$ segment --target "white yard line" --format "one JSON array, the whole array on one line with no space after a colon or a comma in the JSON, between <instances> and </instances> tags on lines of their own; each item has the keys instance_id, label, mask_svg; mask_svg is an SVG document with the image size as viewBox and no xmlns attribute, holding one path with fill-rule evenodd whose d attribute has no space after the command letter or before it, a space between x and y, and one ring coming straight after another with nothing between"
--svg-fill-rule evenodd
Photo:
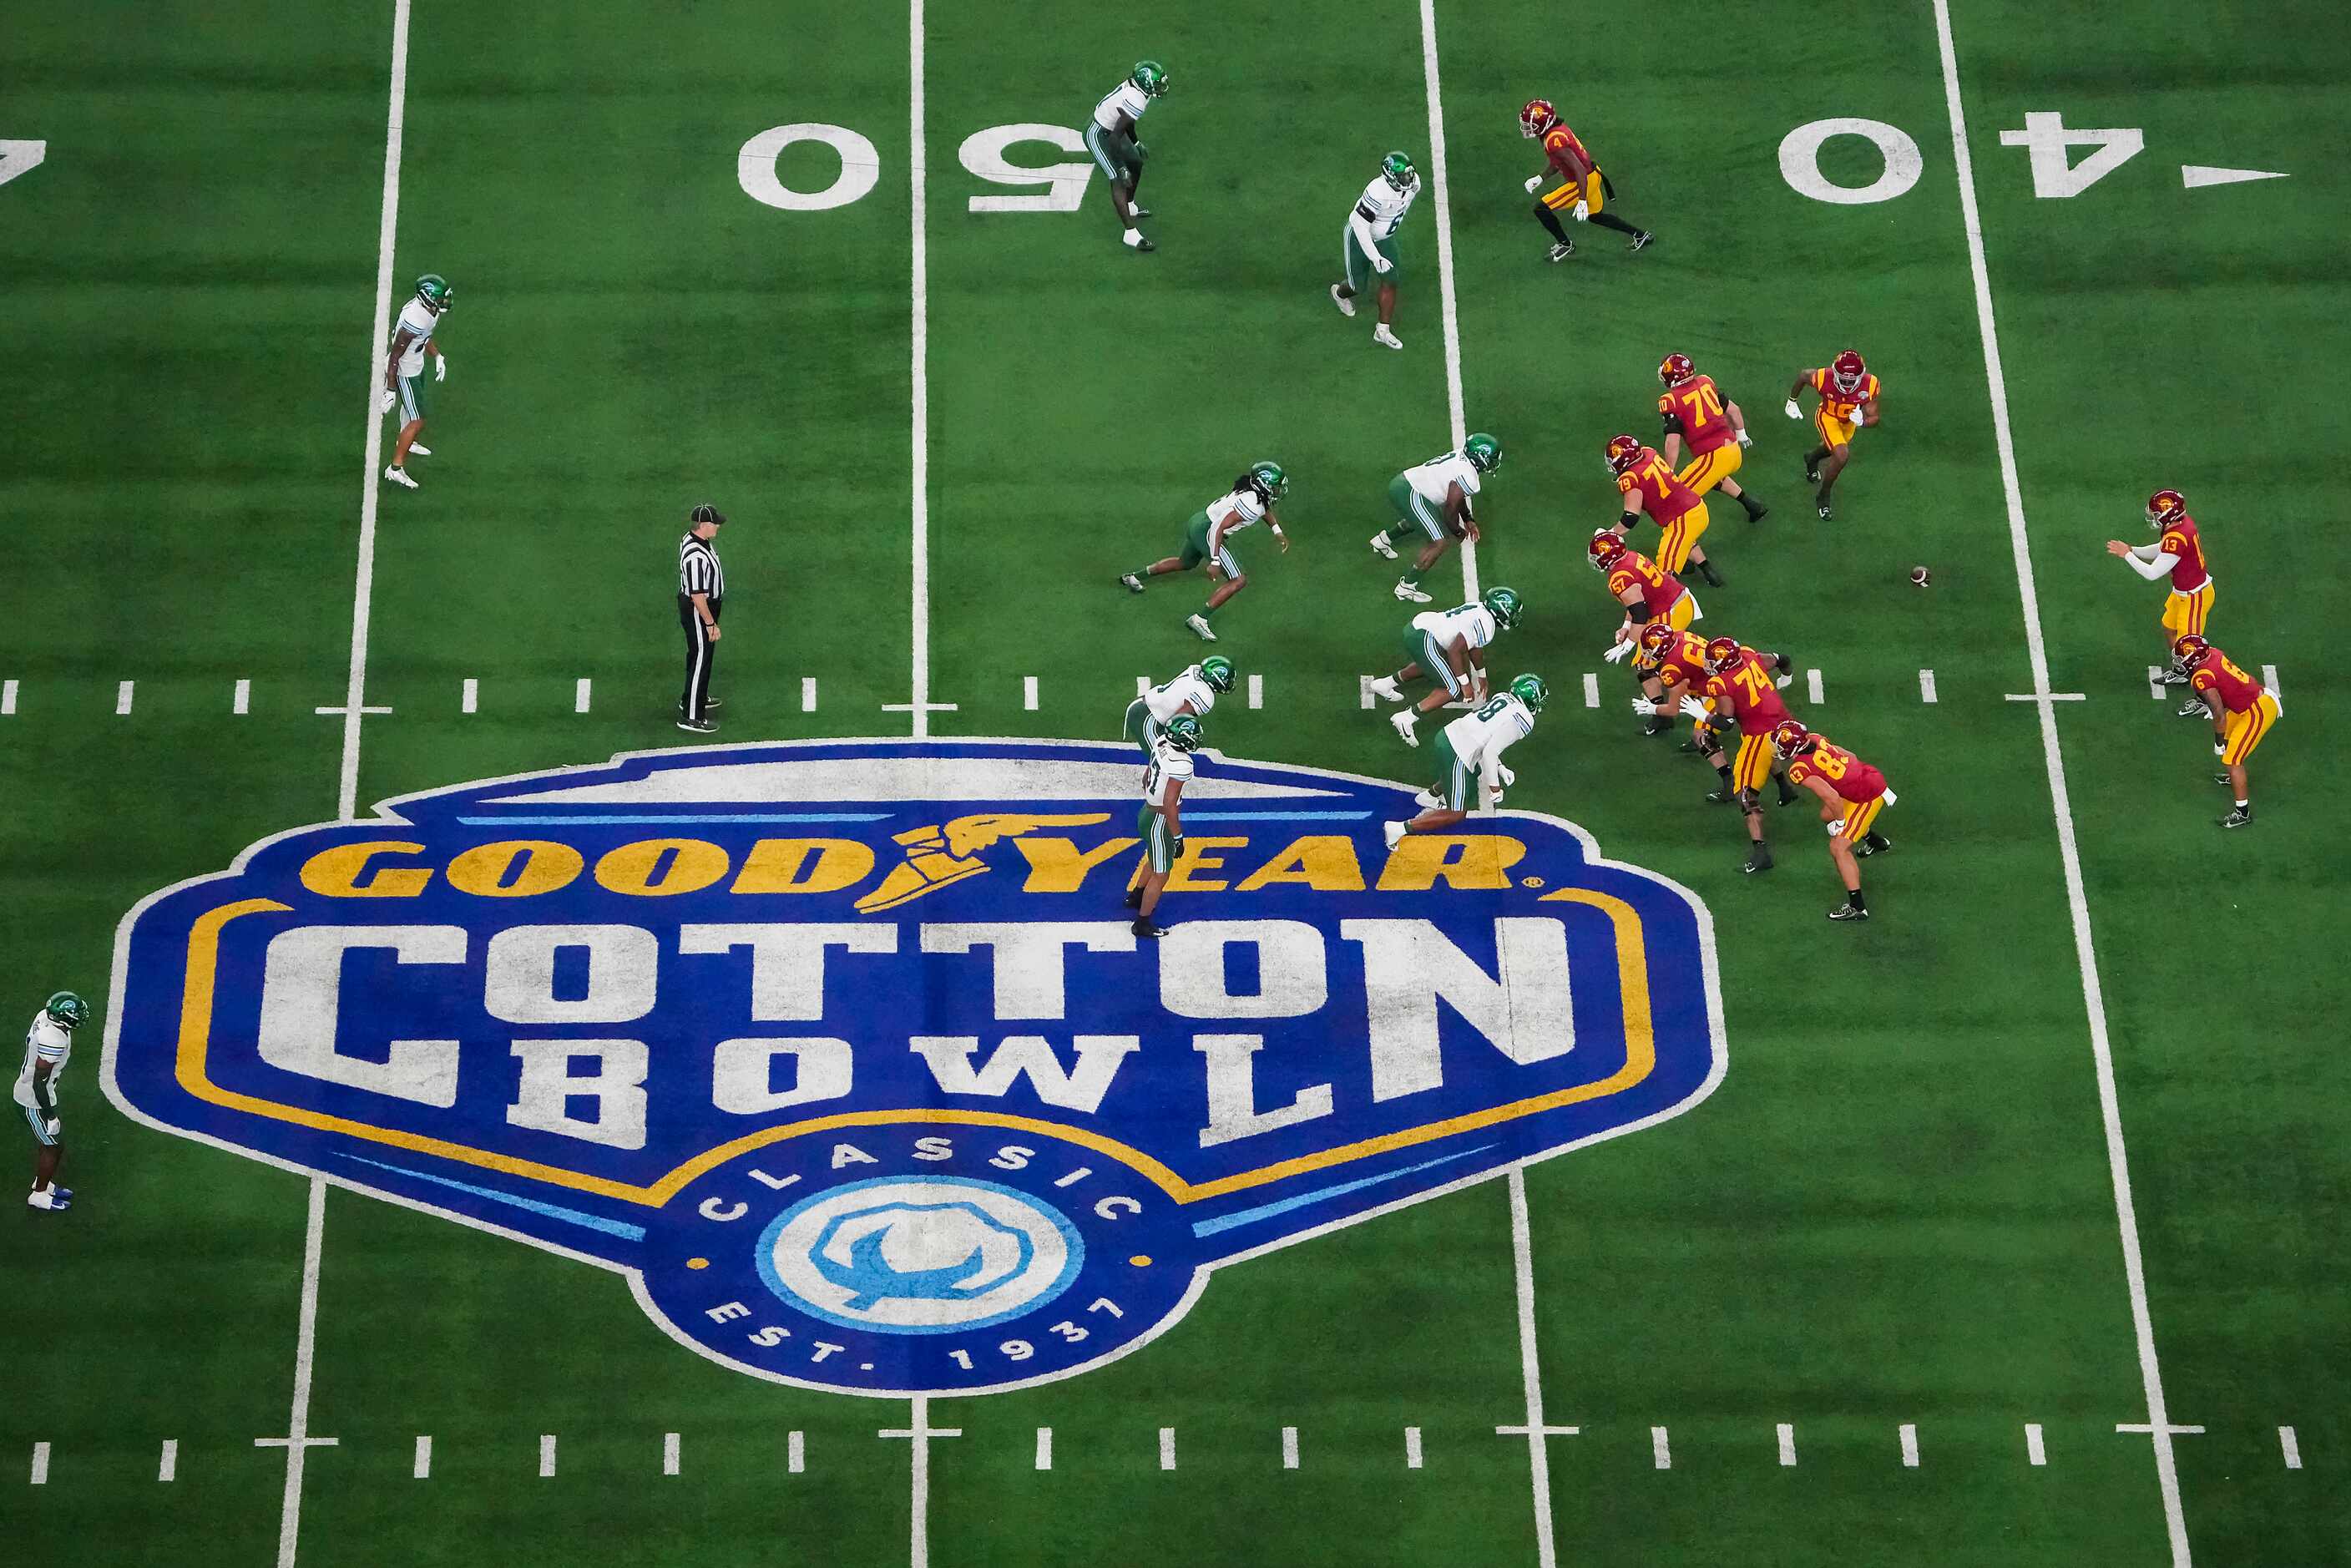
<instances>
[{"instance_id":1,"label":"white yard line","mask_svg":"<svg viewBox=\"0 0 2351 1568\"><path fill-rule=\"evenodd\" d=\"M1968 241L1980 332L1991 395L2014 564L2019 582L2044 758L2085 1007L2127 1288L2156 1467L2173 1563L2184 1565L2192 1561L2178 1480L2173 1426L2168 1421L2147 1291L2107 1024L2057 724L2017 466L1981 226L1973 178L1948 0L1933 3L1962 216Z\"/></svg>"},{"instance_id":2,"label":"white yard line","mask_svg":"<svg viewBox=\"0 0 2351 1568\"><path fill-rule=\"evenodd\" d=\"M1541 1568L1553 1568L1556 1563L1547 1450L1549 1431L1545 1428L1536 1334L1531 1232L1523 1169L1513 1167L1507 1179L1523 1392L1526 1408L1524 1432L1528 1444L1538 1563Z\"/></svg>"},{"instance_id":3,"label":"white yard line","mask_svg":"<svg viewBox=\"0 0 2351 1568\"><path fill-rule=\"evenodd\" d=\"M909 0L909 96L911 241L910 288L911 473L911 735L919 739L929 735L930 687L928 528L926 202L925 149L925 41L924 0Z\"/></svg>"},{"instance_id":4,"label":"white yard line","mask_svg":"<svg viewBox=\"0 0 2351 1568\"><path fill-rule=\"evenodd\" d=\"M303 1265L298 1316L298 1330L287 1435L284 1439L269 1441L268 1447L282 1441L287 1455L287 1471L282 1498L278 1568L291 1568L296 1562L306 1455L309 1446L333 1446L335 1439L313 1439L308 1433L309 1406L314 1364L316 1320L323 1237L323 1216L327 1185L322 1177L313 1176L308 1186Z\"/></svg>"},{"instance_id":5,"label":"white yard line","mask_svg":"<svg viewBox=\"0 0 2351 1568\"><path fill-rule=\"evenodd\" d=\"M910 1442L910 1568L928 1568L928 1525L929 1441L935 1437L957 1437L962 1435L961 1428L933 1428L927 1421L929 1397L925 1395L915 1395L911 1397L909 1424L905 1429L883 1429L876 1434L883 1438L907 1438Z\"/></svg>"},{"instance_id":6,"label":"white yard line","mask_svg":"<svg viewBox=\"0 0 2351 1568\"><path fill-rule=\"evenodd\" d=\"M1430 148L1431 192L1435 213L1446 376L1451 446L1458 450L1467 436L1449 208L1449 191L1434 0L1420 0L1421 33ZM1467 601L1475 601L1480 592L1475 545L1466 540L1458 547Z\"/></svg>"}]
</instances>

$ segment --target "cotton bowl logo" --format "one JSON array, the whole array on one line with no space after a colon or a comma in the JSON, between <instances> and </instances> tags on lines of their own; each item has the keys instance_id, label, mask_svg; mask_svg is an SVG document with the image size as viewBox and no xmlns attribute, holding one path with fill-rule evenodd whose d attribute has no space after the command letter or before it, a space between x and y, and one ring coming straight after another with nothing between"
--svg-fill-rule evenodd
<instances>
[{"instance_id":1,"label":"cotton bowl logo","mask_svg":"<svg viewBox=\"0 0 2351 1568\"><path fill-rule=\"evenodd\" d=\"M1692 894L1652 873L1606 860L1573 824L1510 810L1384 848L1382 821L1412 814L1411 787L1203 754L1157 943L1137 942L1121 902L1136 863L1141 760L1129 746L964 740L790 743L642 756L388 801L376 821L298 829L253 846L231 870L153 894L121 923L104 1066L109 1094L139 1121L615 1270L664 1333L708 1358L779 1383L876 1396L996 1391L1071 1375L1139 1347L1179 1320L1219 1266L1686 1110L1710 1092L1725 1066L1709 919Z\"/></svg>"}]
</instances>

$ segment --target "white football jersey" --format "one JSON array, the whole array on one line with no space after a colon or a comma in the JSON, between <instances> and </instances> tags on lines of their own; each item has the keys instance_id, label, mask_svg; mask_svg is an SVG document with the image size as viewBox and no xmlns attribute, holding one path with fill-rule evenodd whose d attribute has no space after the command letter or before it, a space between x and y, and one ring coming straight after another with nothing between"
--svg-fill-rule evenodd
<instances>
[{"instance_id":1,"label":"white football jersey","mask_svg":"<svg viewBox=\"0 0 2351 1568\"><path fill-rule=\"evenodd\" d=\"M1417 177L1405 189L1399 192L1383 174L1367 184L1356 205L1356 213L1366 220L1375 239L1386 239L1393 235L1419 193L1421 186Z\"/></svg>"},{"instance_id":2,"label":"white football jersey","mask_svg":"<svg viewBox=\"0 0 2351 1568\"><path fill-rule=\"evenodd\" d=\"M1444 733L1456 757L1466 766L1478 770L1489 760L1498 758L1510 745L1531 732L1534 716L1516 695L1505 691L1480 707L1448 723Z\"/></svg>"},{"instance_id":3,"label":"white football jersey","mask_svg":"<svg viewBox=\"0 0 2351 1568\"><path fill-rule=\"evenodd\" d=\"M1206 716L1214 706L1216 693L1201 674L1201 665L1195 664L1165 683L1150 687L1144 695L1146 706L1154 722L1163 726L1179 713L1188 711L1199 716Z\"/></svg>"},{"instance_id":4,"label":"white football jersey","mask_svg":"<svg viewBox=\"0 0 2351 1568\"><path fill-rule=\"evenodd\" d=\"M403 352L398 365L398 374L403 378L414 378L423 374L425 360L424 343L433 334L438 318L420 299L413 298L402 307L397 319L394 332L395 341L402 329L417 334Z\"/></svg>"},{"instance_id":5,"label":"white football jersey","mask_svg":"<svg viewBox=\"0 0 2351 1568\"><path fill-rule=\"evenodd\" d=\"M1118 130L1120 112L1137 123L1150 103L1149 98L1130 80L1123 82L1112 92L1100 100L1093 113L1094 122L1105 130Z\"/></svg>"},{"instance_id":6,"label":"white football jersey","mask_svg":"<svg viewBox=\"0 0 2351 1568\"><path fill-rule=\"evenodd\" d=\"M50 1063L51 1101L55 1103L57 1082L63 1073L71 1051L72 1033L50 1019L45 1008L37 1012L27 1032L24 1060L14 1088L14 1100L23 1107L38 1109L32 1085L36 1062L43 1060Z\"/></svg>"},{"instance_id":7,"label":"white football jersey","mask_svg":"<svg viewBox=\"0 0 2351 1568\"><path fill-rule=\"evenodd\" d=\"M1476 468L1461 452L1453 451L1405 470L1404 476L1416 493L1440 507L1447 500L1450 485L1459 484L1465 497L1475 496L1479 491L1480 476Z\"/></svg>"},{"instance_id":8,"label":"white football jersey","mask_svg":"<svg viewBox=\"0 0 2351 1568\"><path fill-rule=\"evenodd\" d=\"M1195 777L1195 764L1193 755L1179 748L1164 739L1155 742L1151 764L1147 767L1142 797L1149 806L1162 805L1166 781L1171 778L1186 784Z\"/></svg>"},{"instance_id":9,"label":"white football jersey","mask_svg":"<svg viewBox=\"0 0 2351 1568\"><path fill-rule=\"evenodd\" d=\"M1206 508L1213 525L1220 526L1225 535L1228 536L1263 519L1267 514L1265 506L1255 488L1245 486L1228 492Z\"/></svg>"},{"instance_id":10,"label":"white football jersey","mask_svg":"<svg viewBox=\"0 0 2351 1568\"><path fill-rule=\"evenodd\" d=\"M1470 603L1442 612L1426 612L1414 616L1410 625L1436 638L1441 645L1459 645L1474 650L1490 645L1499 629L1493 614L1481 603Z\"/></svg>"}]
</instances>

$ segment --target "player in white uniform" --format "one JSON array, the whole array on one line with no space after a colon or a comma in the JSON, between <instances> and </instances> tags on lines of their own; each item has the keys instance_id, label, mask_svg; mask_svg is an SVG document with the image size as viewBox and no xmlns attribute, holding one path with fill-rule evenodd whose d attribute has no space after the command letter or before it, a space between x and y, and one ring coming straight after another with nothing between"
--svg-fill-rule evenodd
<instances>
[{"instance_id":1,"label":"player in white uniform","mask_svg":"<svg viewBox=\"0 0 2351 1568\"><path fill-rule=\"evenodd\" d=\"M1144 591L1144 578L1191 570L1205 562L1214 587L1202 611L1187 617L1185 624L1204 641L1217 640L1207 619L1244 587L1247 580L1227 540L1259 521L1266 522L1284 552L1290 547L1273 506L1287 490L1286 472L1277 462L1259 461L1236 478L1231 490L1190 517L1181 551L1120 578L1121 584L1135 594Z\"/></svg>"},{"instance_id":2,"label":"player in white uniform","mask_svg":"<svg viewBox=\"0 0 2351 1568\"><path fill-rule=\"evenodd\" d=\"M1479 491L1481 477L1498 467L1501 455L1500 444L1493 435L1481 432L1470 434L1458 451L1449 452L1396 475L1390 482L1387 494L1397 521L1370 539L1370 549L1385 559L1397 559L1395 546L1417 533L1426 537L1413 566L1400 578L1394 590L1395 599L1416 603L1431 603L1431 596L1419 587L1419 580L1457 538L1473 542L1479 538L1471 499Z\"/></svg>"},{"instance_id":3,"label":"player in white uniform","mask_svg":"<svg viewBox=\"0 0 2351 1568\"><path fill-rule=\"evenodd\" d=\"M1153 743L1143 789L1144 805L1138 815L1137 827L1144 842L1135 884L1126 896L1127 906L1137 912L1131 929L1137 938L1156 938L1166 934L1152 919L1162 890L1183 845L1180 810L1180 792L1196 774L1193 755L1205 738L1198 719L1186 714L1171 717Z\"/></svg>"},{"instance_id":4,"label":"player in white uniform","mask_svg":"<svg viewBox=\"0 0 2351 1568\"><path fill-rule=\"evenodd\" d=\"M1547 685L1538 675L1521 674L1480 707L1452 721L1440 735L1434 749L1437 771L1434 786L1417 798L1424 810L1410 821L1384 823L1385 844L1393 850L1408 832L1437 832L1462 821L1474 803L1478 783L1482 780L1496 804L1515 777L1500 759L1507 747L1529 734L1547 701Z\"/></svg>"},{"instance_id":5,"label":"player in white uniform","mask_svg":"<svg viewBox=\"0 0 2351 1568\"><path fill-rule=\"evenodd\" d=\"M1165 93L1169 80L1165 68L1155 60L1138 61L1128 78L1098 102L1082 133L1086 146L1109 183L1114 213L1123 225L1123 244L1140 252L1151 252L1156 247L1136 226L1138 220L1152 214L1134 204L1147 149L1134 137L1138 120L1152 101Z\"/></svg>"},{"instance_id":6,"label":"player in white uniform","mask_svg":"<svg viewBox=\"0 0 2351 1568\"><path fill-rule=\"evenodd\" d=\"M1480 601L1441 612L1424 612L1415 616L1402 637L1409 658L1405 667L1372 682L1370 690L1392 702L1405 701L1404 685L1426 675L1435 684L1415 707L1399 710L1389 720L1406 745L1417 747L1416 718L1451 701L1481 704L1488 695L1485 650L1502 631L1515 629L1522 612L1520 597L1510 587L1497 587L1487 591Z\"/></svg>"},{"instance_id":7,"label":"player in white uniform","mask_svg":"<svg viewBox=\"0 0 2351 1568\"><path fill-rule=\"evenodd\" d=\"M1212 710L1218 695L1231 692L1237 675L1231 660L1213 654L1162 684L1150 686L1129 704L1124 715L1123 732L1142 748L1147 761L1165 726L1180 714L1203 718Z\"/></svg>"},{"instance_id":8,"label":"player in white uniform","mask_svg":"<svg viewBox=\"0 0 2351 1568\"><path fill-rule=\"evenodd\" d=\"M1367 185L1353 209L1343 232L1343 280L1332 286L1330 293L1343 315L1354 317L1356 296L1374 274L1379 278L1378 321L1373 335L1374 342L1398 350L1403 346L1391 329L1400 273L1395 233L1422 187L1408 154L1395 150L1384 158L1381 174Z\"/></svg>"},{"instance_id":9,"label":"player in white uniform","mask_svg":"<svg viewBox=\"0 0 2351 1568\"><path fill-rule=\"evenodd\" d=\"M30 1207L58 1212L69 1207L73 1191L56 1185L54 1179L62 1156L61 1119L57 1113L56 1091L70 1054L73 1031L88 1019L87 1004L75 993L61 991L52 994L28 1027L23 1065L14 1085L14 1097L33 1134L37 1147L35 1180L26 1200Z\"/></svg>"},{"instance_id":10,"label":"player in white uniform","mask_svg":"<svg viewBox=\"0 0 2351 1568\"><path fill-rule=\"evenodd\" d=\"M434 340L438 318L449 308L455 291L445 279L435 273L418 278L413 298L403 305L396 320L384 371L383 412L401 407L402 422L384 478L405 487L417 488L417 482L405 472L408 455L431 455L431 450L417 441L427 413L423 374L426 353L433 356L436 381L446 381L446 362Z\"/></svg>"}]
</instances>

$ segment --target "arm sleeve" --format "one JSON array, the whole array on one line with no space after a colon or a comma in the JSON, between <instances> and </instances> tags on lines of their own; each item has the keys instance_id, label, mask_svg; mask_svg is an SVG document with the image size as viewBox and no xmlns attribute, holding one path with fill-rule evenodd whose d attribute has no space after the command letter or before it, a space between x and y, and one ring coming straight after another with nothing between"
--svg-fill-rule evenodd
<instances>
[{"instance_id":1,"label":"arm sleeve","mask_svg":"<svg viewBox=\"0 0 2351 1568\"><path fill-rule=\"evenodd\" d=\"M2137 547L2129 551L2123 559L2143 578L2150 581L2158 580L2172 570L2179 560L2177 556L2168 551L2155 550L2151 556L2145 554L2152 547Z\"/></svg>"}]
</instances>

